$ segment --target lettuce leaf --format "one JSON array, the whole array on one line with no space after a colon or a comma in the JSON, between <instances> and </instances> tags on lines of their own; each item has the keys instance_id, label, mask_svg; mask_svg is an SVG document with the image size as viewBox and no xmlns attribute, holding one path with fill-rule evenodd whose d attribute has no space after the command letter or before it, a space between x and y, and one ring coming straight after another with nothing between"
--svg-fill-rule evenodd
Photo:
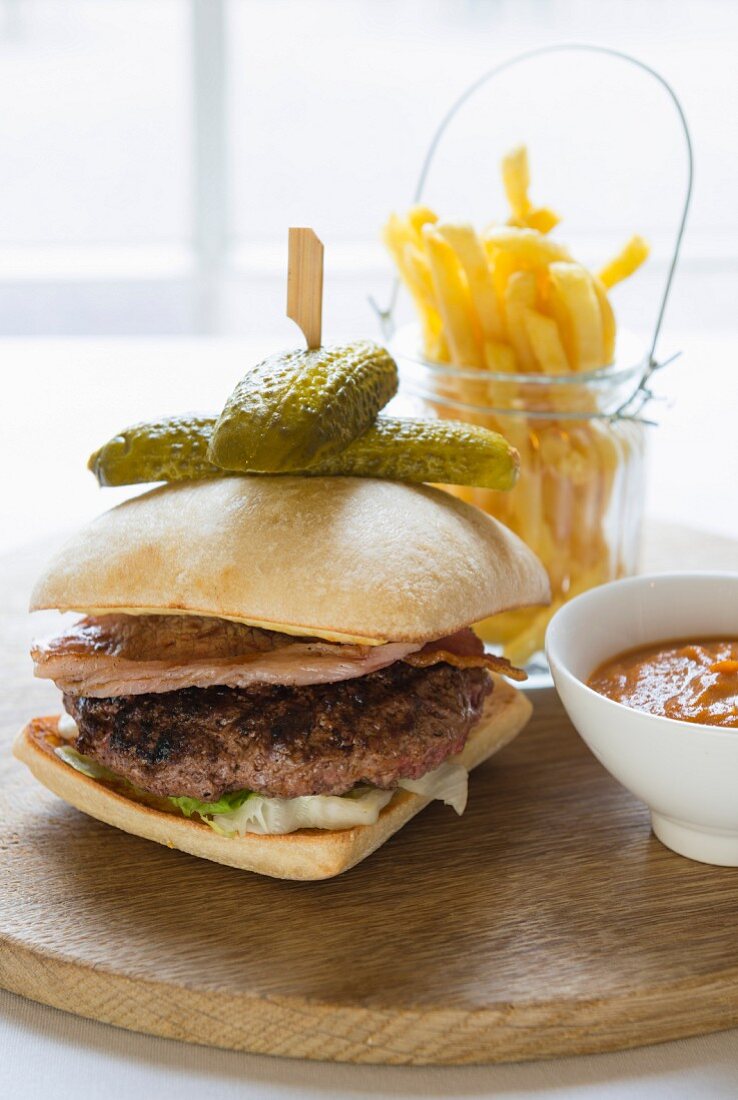
<instances>
[{"instance_id":1,"label":"lettuce leaf","mask_svg":"<svg viewBox=\"0 0 738 1100\"><path fill-rule=\"evenodd\" d=\"M361 785L343 796L311 795L292 798L268 798L245 789L225 794L215 802L206 802L186 796L171 796L167 800L188 818L197 813L205 823L222 835L231 836L253 833L264 835L279 835L305 828L337 830L376 823L381 811L391 800L395 792ZM433 799L439 799L462 815L467 801L468 771L459 764L444 763L440 767L416 780L403 779L397 784L399 788ZM56 756L89 778L127 782L108 769L70 746L64 745L55 749Z\"/></svg>"},{"instance_id":2,"label":"lettuce leaf","mask_svg":"<svg viewBox=\"0 0 738 1100\"><path fill-rule=\"evenodd\" d=\"M241 790L224 794L215 802L204 802L194 798L185 796L170 796L169 801L181 811L189 819L195 812L202 817L208 816L229 814L240 808L246 800L253 796L249 790Z\"/></svg>"},{"instance_id":3,"label":"lettuce leaf","mask_svg":"<svg viewBox=\"0 0 738 1100\"><path fill-rule=\"evenodd\" d=\"M367 787L352 790L349 796L311 795L292 798L268 798L254 793L232 812L215 814L209 824L219 833L230 836L251 833L271 835L285 834L304 828L337 830L375 823L383 807L392 799L394 792Z\"/></svg>"},{"instance_id":4,"label":"lettuce leaf","mask_svg":"<svg viewBox=\"0 0 738 1100\"><path fill-rule=\"evenodd\" d=\"M235 811L252 795L247 789L225 794L217 801L208 803L186 796L172 796L167 799L188 818L197 813L204 817L206 815L225 814ZM90 778L121 782L135 790L136 788L127 780L70 746L58 746L54 751L56 755L71 767Z\"/></svg>"},{"instance_id":5,"label":"lettuce leaf","mask_svg":"<svg viewBox=\"0 0 738 1100\"><path fill-rule=\"evenodd\" d=\"M94 779L120 780L112 771L90 758L80 753L73 747L65 745L55 748L54 752L63 761L82 774Z\"/></svg>"}]
</instances>

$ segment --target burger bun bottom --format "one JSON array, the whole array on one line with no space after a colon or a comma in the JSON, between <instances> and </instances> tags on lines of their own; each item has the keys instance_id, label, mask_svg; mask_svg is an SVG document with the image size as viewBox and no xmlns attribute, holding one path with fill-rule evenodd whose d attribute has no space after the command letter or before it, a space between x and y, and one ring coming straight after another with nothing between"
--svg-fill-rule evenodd
<instances>
[{"instance_id":1,"label":"burger bun bottom","mask_svg":"<svg viewBox=\"0 0 738 1100\"><path fill-rule=\"evenodd\" d=\"M202 822L157 809L71 768L56 755L58 717L35 718L18 734L13 747L14 754L46 788L83 813L128 833L212 861L283 880L318 880L330 878L345 872L370 855L431 801L427 797L399 790L381 813L376 823L337 831L310 829L283 835L246 834L242 837L223 837ZM532 708L526 696L495 675L494 689L487 699L481 719L473 729L462 752L455 759L471 771L513 739L528 722Z\"/></svg>"}]
</instances>

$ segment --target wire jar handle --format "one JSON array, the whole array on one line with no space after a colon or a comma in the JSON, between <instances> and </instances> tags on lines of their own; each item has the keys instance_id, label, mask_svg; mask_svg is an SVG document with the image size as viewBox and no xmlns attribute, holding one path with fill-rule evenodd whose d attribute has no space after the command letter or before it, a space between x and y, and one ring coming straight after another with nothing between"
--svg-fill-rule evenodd
<instances>
[{"instance_id":1,"label":"wire jar handle","mask_svg":"<svg viewBox=\"0 0 738 1100\"><path fill-rule=\"evenodd\" d=\"M690 131L682 105L673 88L663 76L646 63L623 51L600 45L584 43L561 43L525 51L501 62L485 72L468 86L453 103L437 126L425 155L412 201L417 204L421 200L430 170L443 137L461 109L472 96L491 80L506 71L542 56L567 52L588 52L613 57L637 68L655 80L665 91L677 114L685 144L687 167L686 185L683 204L674 240L674 245L660 299L652 336L639 388L622 409L611 415L628 415L628 406L640 396L641 400L635 415L651 396L646 384L651 374L675 357L660 364L656 359L656 348L681 250L693 189L693 148ZM394 316L400 284L397 277L394 282L389 304L386 309L381 309L372 298L370 302L379 319L385 338L392 334L394 326Z\"/></svg>"}]
</instances>

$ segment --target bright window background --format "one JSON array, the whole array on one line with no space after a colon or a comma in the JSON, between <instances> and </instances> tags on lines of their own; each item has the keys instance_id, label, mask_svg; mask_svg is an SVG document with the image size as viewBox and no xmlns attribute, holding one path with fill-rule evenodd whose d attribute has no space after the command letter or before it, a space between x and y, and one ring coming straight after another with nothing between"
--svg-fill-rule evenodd
<instances>
[{"instance_id":1,"label":"bright window background","mask_svg":"<svg viewBox=\"0 0 738 1100\"><path fill-rule=\"evenodd\" d=\"M60 3L56 0L7 0L0 8L3 17L0 53L0 138L3 166L3 197L0 207L0 240L6 246L47 246L182 245L189 233L191 173L189 43L190 23L186 6L179 0L89 0Z\"/></svg>"},{"instance_id":2,"label":"bright window background","mask_svg":"<svg viewBox=\"0 0 738 1100\"><path fill-rule=\"evenodd\" d=\"M473 78L510 53L558 41L594 41L634 53L661 71L676 86L693 129L697 167L694 207L669 320L674 328L734 327L738 271L738 94L734 65L738 33L738 3L726 0L348 0L0 0L0 164L0 332L7 334L282 333L286 225L313 224L327 244L326 330L337 336L373 325L366 295L385 300L391 272L376 237L388 210L408 204L429 137L445 109ZM683 161L674 121L658 92L620 66L578 56L521 70L471 101L441 150L428 193L444 213L485 221L503 214L496 166L503 150L522 136L530 145L535 196L565 213L563 232L584 259L601 259L634 229L647 233L656 247L650 267L616 302L627 326L643 330L652 314L683 182Z\"/></svg>"},{"instance_id":3,"label":"bright window background","mask_svg":"<svg viewBox=\"0 0 738 1100\"><path fill-rule=\"evenodd\" d=\"M287 225L313 224L326 243L325 329L327 339L378 332L367 298L387 303L393 275L377 236L388 211L409 204L425 150L442 115L473 79L512 53L560 41L592 41L635 54L662 72L682 97L695 139L696 174L693 210L663 339L664 353L682 346L685 356L658 380L674 407L653 406L662 427L654 433L647 501L649 515L738 535L735 350L738 333L738 160L738 0L0 0L0 332L4 388L1 469L13 472L0 486L0 551L82 521L120 497L112 489L100 495L81 458L123 425L158 414L218 406L249 362L297 337L284 315ZM525 139L531 151L534 199L556 206L565 218L560 234L584 261L600 262L635 230L650 236L655 252L646 268L613 295L620 321L647 338L685 182L679 133L662 93L625 66L575 55L518 70L471 100L440 147L426 195L443 215L484 222L504 215L497 163L508 146Z\"/></svg>"}]
</instances>

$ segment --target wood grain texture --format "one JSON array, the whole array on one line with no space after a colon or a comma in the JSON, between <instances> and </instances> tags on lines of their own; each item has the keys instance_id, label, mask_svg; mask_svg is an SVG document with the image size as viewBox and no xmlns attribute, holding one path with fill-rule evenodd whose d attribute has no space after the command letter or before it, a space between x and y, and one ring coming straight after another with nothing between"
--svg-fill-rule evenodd
<instances>
[{"instance_id":1,"label":"wood grain texture","mask_svg":"<svg viewBox=\"0 0 738 1100\"><path fill-rule=\"evenodd\" d=\"M25 651L31 629L22 609L39 556L27 553L4 561L0 783L0 985L46 1003L127 1028L212 1045L297 1057L389 1064L488 1062L618 1049L729 1027L738 1023L738 877L734 870L693 863L666 850L650 835L647 811L605 774L574 733L551 692L536 694L533 722L521 737L473 774L469 809L462 819L433 804L364 863L338 879L306 884L264 879L161 848L86 818L38 787L9 753L9 737L30 714L53 711L54 689L30 679ZM735 557L735 545L725 540L685 539L678 532L679 562L661 552L664 567L715 566Z\"/></svg>"},{"instance_id":2,"label":"wood grain texture","mask_svg":"<svg viewBox=\"0 0 738 1100\"><path fill-rule=\"evenodd\" d=\"M288 271L287 316L298 324L304 335L308 349L321 347L322 334L322 310L324 246L311 228L291 227L288 233Z\"/></svg>"}]
</instances>

